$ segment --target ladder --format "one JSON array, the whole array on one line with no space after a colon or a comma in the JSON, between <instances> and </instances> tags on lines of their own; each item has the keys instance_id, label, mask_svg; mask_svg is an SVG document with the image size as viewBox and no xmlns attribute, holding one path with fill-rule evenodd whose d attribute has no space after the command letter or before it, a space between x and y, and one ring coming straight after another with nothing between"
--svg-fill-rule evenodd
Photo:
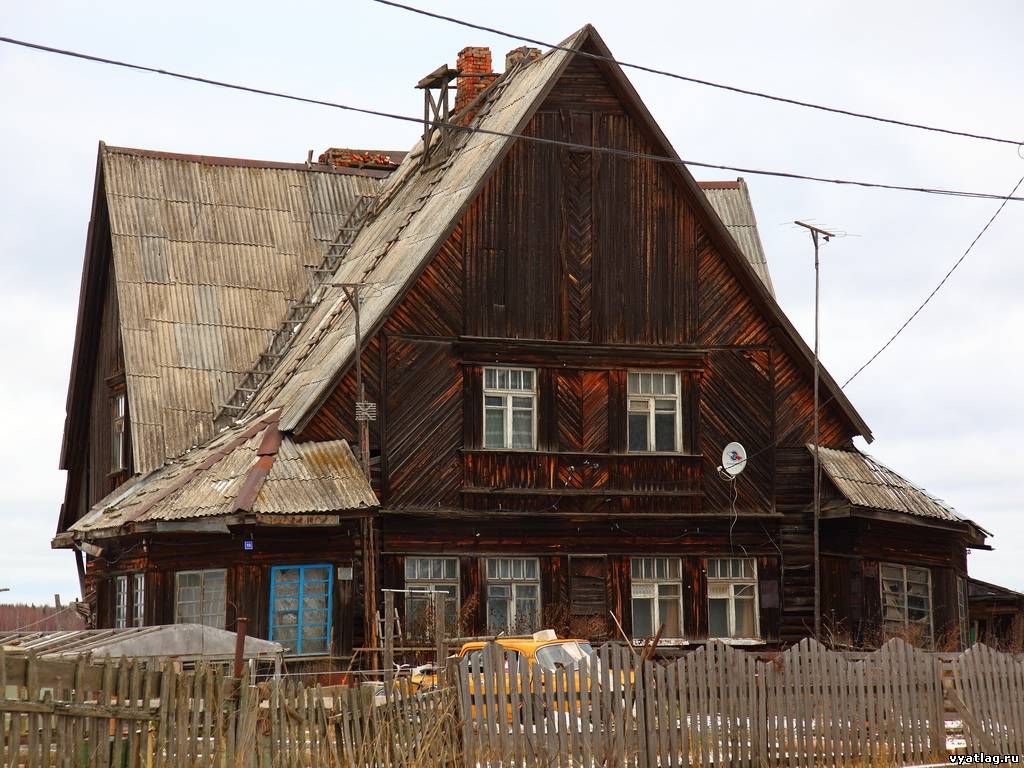
<instances>
[{"instance_id":1,"label":"ladder","mask_svg":"<svg viewBox=\"0 0 1024 768\"><path fill-rule=\"evenodd\" d=\"M302 299L289 301L288 308L281 325L274 333L265 351L261 353L254 367L241 378L232 394L214 417L215 428L219 431L241 416L252 398L269 378L316 306L321 289L335 274L345 259L358 234L370 218L377 195L360 195L328 247L323 261L317 267L309 268L309 287Z\"/></svg>"}]
</instances>

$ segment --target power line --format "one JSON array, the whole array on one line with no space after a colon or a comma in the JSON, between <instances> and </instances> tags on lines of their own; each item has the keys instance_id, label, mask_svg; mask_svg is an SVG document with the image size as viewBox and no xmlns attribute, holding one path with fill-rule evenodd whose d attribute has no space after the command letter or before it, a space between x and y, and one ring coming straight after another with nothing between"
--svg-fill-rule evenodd
<instances>
[{"instance_id":1,"label":"power line","mask_svg":"<svg viewBox=\"0 0 1024 768\"><path fill-rule=\"evenodd\" d=\"M951 276L964 261L1004 209L1006 204L1024 183L1024 176L1022 176L985 224L960 256L953 264L940 281L890 338L838 388L842 391L881 355L912 322L948 281ZM804 425L804 421L799 419L794 421L782 435L771 444L746 456L745 462L779 446L799 428ZM820 403L819 412L837 399L836 393Z\"/></svg>"},{"instance_id":2,"label":"power line","mask_svg":"<svg viewBox=\"0 0 1024 768\"><path fill-rule=\"evenodd\" d=\"M1024 176L1022 176L1008 195L1003 201L961 255L954 263L935 287L897 330L871 357L846 380L842 386L844 388L849 384L866 368L885 351L916 317L946 283L952 275L968 256L979 241L1003 210L1008 201L1024 183Z\"/></svg>"},{"instance_id":3,"label":"power line","mask_svg":"<svg viewBox=\"0 0 1024 768\"><path fill-rule=\"evenodd\" d=\"M455 123L433 122L431 126L448 128L468 133L475 133L582 151L590 151L630 159L646 160L670 165L698 167L746 174L867 188L966 198L1024 201L1024 197L1007 198L1001 194L950 189L912 186L823 177L787 172L703 162L634 151L500 131ZM423 125L423 118L394 113L234 83L62 49L7 37L0 37L0 42L40 51L169 77L254 94Z\"/></svg>"},{"instance_id":4,"label":"power line","mask_svg":"<svg viewBox=\"0 0 1024 768\"><path fill-rule=\"evenodd\" d=\"M612 57L569 48L468 21L389 0L374 0L374 2L465 27L552 49L571 52L587 58L610 62L622 67L735 93L839 115L948 135L985 141L1020 146L1023 141L934 126L819 104L680 74L670 71L616 59Z\"/></svg>"}]
</instances>

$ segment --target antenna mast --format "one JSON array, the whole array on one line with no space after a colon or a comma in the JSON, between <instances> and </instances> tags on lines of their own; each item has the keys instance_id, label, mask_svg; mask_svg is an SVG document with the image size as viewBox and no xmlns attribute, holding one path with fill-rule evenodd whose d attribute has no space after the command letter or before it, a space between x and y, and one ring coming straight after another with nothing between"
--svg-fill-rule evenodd
<instances>
[{"instance_id":1,"label":"antenna mast","mask_svg":"<svg viewBox=\"0 0 1024 768\"><path fill-rule=\"evenodd\" d=\"M813 478L813 520L814 634L817 640L821 641L821 598L820 575L820 466L819 443L820 434L819 415L820 400L819 391L820 365L819 361L820 283L819 238L827 242L836 235L825 230L801 221L794 221L795 224L808 230L812 239L814 250L815 294L814 325L813 419L813 455L814 459Z\"/></svg>"}]
</instances>

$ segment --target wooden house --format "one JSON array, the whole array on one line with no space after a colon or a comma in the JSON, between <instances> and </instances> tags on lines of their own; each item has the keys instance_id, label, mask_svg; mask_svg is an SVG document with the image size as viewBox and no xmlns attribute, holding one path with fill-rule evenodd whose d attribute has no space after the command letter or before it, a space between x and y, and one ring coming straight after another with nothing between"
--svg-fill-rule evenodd
<instances>
[{"instance_id":1,"label":"wooden house","mask_svg":"<svg viewBox=\"0 0 1024 768\"><path fill-rule=\"evenodd\" d=\"M663 645L682 646L715 637L750 645L779 645L813 633L816 601L831 630L867 644L888 633L916 633L926 642L957 631L965 619L966 548L985 546L986 532L857 450L852 439L872 433L829 373L822 372L821 436L824 488L817 569L812 500L812 354L775 299L745 182L696 183L625 76L610 56L598 33L588 25L549 53L517 48L494 74L487 49L465 48L455 69L442 68L418 83L437 106L457 87L452 123L472 130L425 124L423 139L394 167L376 153L335 153L324 163L288 165L100 147L62 456L69 483L54 546L74 549L97 626L197 621L229 627L243 614L256 634L283 642L300 656L344 655L374 642L383 589L395 590L406 634L414 635L425 610L424 590L444 591L453 633L514 632L546 627L599 639L623 632L641 639L663 627ZM751 460L733 481L719 471L723 446L742 442ZM359 467L368 454L370 483Z\"/></svg>"}]
</instances>

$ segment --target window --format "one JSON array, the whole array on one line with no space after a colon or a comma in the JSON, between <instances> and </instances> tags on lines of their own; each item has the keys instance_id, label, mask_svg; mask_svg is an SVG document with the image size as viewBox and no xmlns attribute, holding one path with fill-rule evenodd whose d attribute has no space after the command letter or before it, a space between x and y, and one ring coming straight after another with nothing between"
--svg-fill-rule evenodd
<instances>
[{"instance_id":1,"label":"window","mask_svg":"<svg viewBox=\"0 0 1024 768\"><path fill-rule=\"evenodd\" d=\"M128 575L118 575L113 578L114 592L114 628L123 628L127 627L128 596Z\"/></svg>"},{"instance_id":2,"label":"window","mask_svg":"<svg viewBox=\"0 0 1024 768\"><path fill-rule=\"evenodd\" d=\"M887 634L895 634L918 633L923 643L930 645L933 637L932 623L930 571L928 568L882 563L880 569L883 626Z\"/></svg>"},{"instance_id":3,"label":"window","mask_svg":"<svg viewBox=\"0 0 1024 768\"><path fill-rule=\"evenodd\" d=\"M487 624L489 633L523 634L535 631L540 625L540 593L538 560L534 558L495 558L486 558L487 596Z\"/></svg>"},{"instance_id":4,"label":"window","mask_svg":"<svg viewBox=\"0 0 1024 768\"><path fill-rule=\"evenodd\" d=\"M224 629L226 624L225 611L226 602L225 583L226 571L222 569L177 572L175 576L175 623L195 623Z\"/></svg>"},{"instance_id":5,"label":"window","mask_svg":"<svg viewBox=\"0 0 1024 768\"><path fill-rule=\"evenodd\" d=\"M112 444L112 471L117 472L126 470L128 465L127 454L127 440L126 421L127 405L126 394L123 390L114 394L112 398Z\"/></svg>"},{"instance_id":6,"label":"window","mask_svg":"<svg viewBox=\"0 0 1024 768\"><path fill-rule=\"evenodd\" d=\"M136 627L140 627L144 626L145 591L145 574L141 572L132 574L132 626Z\"/></svg>"},{"instance_id":7,"label":"window","mask_svg":"<svg viewBox=\"0 0 1024 768\"><path fill-rule=\"evenodd\" d=\"M325 654L329 652L331 623L331 583L332 569L330 565L318 564L301 566L279 566L271 568L271 598L270 639L281 643L294 654Z\"/></svg>"},{"instance_id":8,"label":"window","mask_svg":"<svg viewBox=\"0 0 1024 768\"><path fill-rule=\"evenodd\" d=\"M459 584L458 577L458 560L453 558L419 557L410 556L405 558L405 589L415 591L406 593L405 597L406 615L406 629L409 635L415 637L433 636L433 623L430 619L434 592L445 592L444 617L446 629L452 630L457 628Z\"/></svg>"},{"instance_id":9,"label":"window","mask_svg":"<svg viewBox=\"0 0 1024 768\"><path fill-rule=\"evenodd\" d=\"M484 428L483 443L485 448L534 450L535 446L536 403L537 399L535 370L529 369L488 367L484 369Z\"/></svg>"},{"instance_id":10,"label":"window","mask_svg":"<svg viewBox=\"0 0 1024 768\"><path fill-rule=\"evenodd\" d=\"M682 638L681 604L682 592L680 559L665 557L633 557L631 561L631 584L633 635L639 638L653 637L664 623L663 637Z\"/></svg>"},{"instance_id":11,"label":"window","mask_svg":"<svg viewBox=\"0 0 1024 768\"><path fill-rule=\"evenodd\" d=\"M968 585L967 579L963 577L957 577L957 587L958 613L960 640L962 649L968 648L970 644L970 639Z\"/></svg>"},{"instance_id":12,"label":"window","mask_svg":"<svg viewBox=\"0 0 1024 768\"><path fill-rule=\"evenodd\" d=\"M746 558L719 558L706 560L707 574L709 638L755 638L759 636L757 594L756 561Z\"/></svg>"},{"instance_id":13,"label":"window","mask_svg":"<svg viewBox=\"0 0 1024 768\"><path fill-rule=\"evenodd\" d=\"M679 450L680 435L679 402L679 378L677 373L646 372L632 371L628 373L628 451L633 452L673 452Z\"/></svg>"}]
</instances>

